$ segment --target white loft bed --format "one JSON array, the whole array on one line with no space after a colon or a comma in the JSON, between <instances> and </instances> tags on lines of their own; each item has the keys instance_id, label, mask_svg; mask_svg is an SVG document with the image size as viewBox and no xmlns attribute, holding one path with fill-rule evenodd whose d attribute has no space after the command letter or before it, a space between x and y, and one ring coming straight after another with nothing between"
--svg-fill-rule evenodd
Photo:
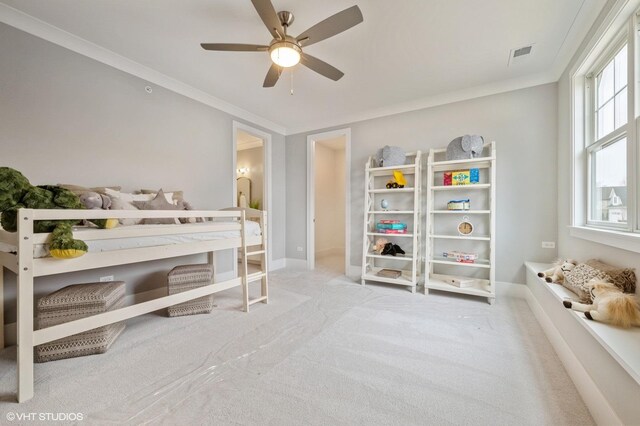
<instances>
[{"instance_id":1,"label":"white loft bed","mask_svg":"<svg viewBox=\"0 0 640 426\"><path fill-rule=\"evenodd\" d=\"M0 229L0 243L4 247L13 247L13 252L0 251L0 348L4 347L4 318L3 273L5 267L17 275L17 344L18 402L24 402L34 396L34 375L33 354L35 346L106 325L114 323L238 286L242 286L244 311L248 311L250 305L260 302L268 303L267 254L267 212L248 209L213 211L93 210L68 210L19 209L17 232L11 233ZM34 330L34 278L65 273L202 253L208 253L208 264L214 265L216 251L235 248L241 249L243 264L238 276L232 279L176 294L166 296L40 330ZM104 219L108 218L204 218L204 222L185 224L128 226L111 229L87 229L74 232L74 236L85 241L90 248L83 257L65 260L42 256L42 246L47 243L50 233L33 233L34 220ZM249 301L248 283L261 280L261 297ZM260 255L260 272L248 274L247 256ZM121 241L122 245L113 246L91 251L91 247L97 242ZM161 238L150 246L137 247L135 241ZM251 222L247 219L252 219L259 224L260 232L247 232ZM247 248L257 246L257 250L248 252Z\"/></svg>"}]
</instances>

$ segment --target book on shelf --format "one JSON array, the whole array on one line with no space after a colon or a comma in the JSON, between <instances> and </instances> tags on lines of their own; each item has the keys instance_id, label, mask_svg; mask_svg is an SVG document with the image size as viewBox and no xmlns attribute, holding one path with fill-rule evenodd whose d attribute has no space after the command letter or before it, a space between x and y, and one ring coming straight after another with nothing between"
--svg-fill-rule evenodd
<instances>
[{"instance_id":1,"label":"book on shelf","mask_svg":"<svg viewBox=\"0 0 640 426\"><path fill-rule=\"evenodd\" d=\"M400 220L396 219L382 219L378 221L380 222L378 223L383 224L392 224L401 223Z\"/></svg>"},{"instance_id":2,"label":"book on shelf","mask_svg":"<svg viewBox=\"0 0 640 426\"><path fill-rule=\"evenodd\" d=\"M472 287L475 280L475 279L471 278L461 277L445 277L447 278L443 278L443 281L449 284L459 288L465 288Z\"/></svg>"},{"instance_id":3,"label":"book on shelf","mask_svg":"<svg viewBox=\"0 0 640 426\"><path fill-rule=\"evenodd\" d=\"M475 253L468 253L456 251L450 251L448 252L444 252L443 255L444 259L453 260L460 263L475 263L479 256Z\"/></svg>"},{"instance_id":4,"label":"book on shelf","mask_svg":"<svg viewBox=\"0 0 640 426\"><path fill-rule=\"evenodd\" d=\"M386 269L382 269L375 273L377 274L374 275L386 278L390 278L395 279L400 277L402 273L400 270Z\"/></svg>"},{"instance_id":5,"label":"book on shelf","mask_svg":"<svg viewBox=\"0 0 640 426\"><path fill-rule=\"evenodd\" d=\"M399 230L406 229L407 225L403 223L377 223L375 227L379 230L386 229Z\"/></svg>"},{"instance_id":6,"label":"book on shelf","mask_svg":"<svg viewBox=\"0 0 640 426\"><path fill-rule=\"evenodd\" d=\"M404 229L378 229L379 234L380 233L387 234L406 234L408 230Z\"/></svg>"}]
</instances>

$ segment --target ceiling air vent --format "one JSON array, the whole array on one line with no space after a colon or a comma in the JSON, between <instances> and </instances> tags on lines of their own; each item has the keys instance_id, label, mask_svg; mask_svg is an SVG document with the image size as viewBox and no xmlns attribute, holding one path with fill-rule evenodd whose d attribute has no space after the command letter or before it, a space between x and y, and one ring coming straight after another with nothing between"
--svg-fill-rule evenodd
<instances>
[{"instance_id":1,"label":"ceiling air vent","mask_svg":"<svg viewBox=\"0 0 640 426\"><path fill-rule=\"evenodd\" d=\"M532 46L527 46L518 49L513 52L513 58L515 58L526 55L530 54L531 50L532 50Z\"/></svg>"},{"instance_id":2,"label":"ceiling air vent","mask_svg":"<svg viewBox=\"0 0 640 426\"><path fill-rule=\"evenodd\" d=\"M533 44L522 47L511 49L509 55L508 66L512 66L521 62L527 62L531 56L532 52Z\"/></svg>"}]
</instances>

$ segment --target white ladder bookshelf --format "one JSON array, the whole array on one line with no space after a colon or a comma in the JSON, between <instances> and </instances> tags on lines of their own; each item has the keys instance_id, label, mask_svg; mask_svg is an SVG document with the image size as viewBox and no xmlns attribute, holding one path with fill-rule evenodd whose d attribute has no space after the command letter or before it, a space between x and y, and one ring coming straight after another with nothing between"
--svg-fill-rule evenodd
<instances>
[{"instance_id":1,"label":"white ladder bookshelf","mask_svg":"<svg viewBox=\"0 0 640 426\"><path fill-rule=\"evenodd\" d=\"M426 295L431 290L439 290L485 297L491 305L495 300L495 228L496 190L496 142L485 143L482 157L464 160L446 160L446 148L430 150L427 162L427 210L425 254L425 278L424 291ZM470 169L479 168L480 183L461 185L443 185L443 173ZM445 250L463 251L466 249L477 250L480 257L472 263L462 263L443 256ZM447 210L447 197L458 199L470 199L470 210ZM457 223L462 222L465 217L473 226L473 233L466 235L458 232ZM456 281L460 286L453 285Z\"/></svg>"},{"instance_id":2,"label":"white ladder bookshelf","mask_svg":"<svg viewBox=\"0 0 640 426\"><path fill-rule=\"evenodd\" d=\"M422 264L421 245L421 188L422 184L421 171L421 151L406 154L407 164L398 166L382 167L377 167L372 157L367 160L365 171L365 193L362 272L361 282L364 286L367 281L373 281L399 285L409 287L414 294L418 283ZM392 234L377 232L376 222L382 219L405 219L407 226L407 234ZM397 256L376 254L372 248L377 238L384 238L402 247L406 254ZM395 170L403 172L408 184L403 188L386 188L387 181L393 178L393 174ZM385 277L376 275L383 269L401 270L401 275L396 278ZM388 198L392 207L400 205L401 209L382 209L380 201Z\"/></svg>"}]
</instances>

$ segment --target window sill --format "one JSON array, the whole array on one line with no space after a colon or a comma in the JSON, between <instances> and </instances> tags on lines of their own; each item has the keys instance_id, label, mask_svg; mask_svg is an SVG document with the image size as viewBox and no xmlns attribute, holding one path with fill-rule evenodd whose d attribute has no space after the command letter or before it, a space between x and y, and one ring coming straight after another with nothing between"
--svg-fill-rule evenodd
<instances>
[{"instance_id":1,"label":"window sill","mask_svg":"<svg viewBox=\"0 0 640 426\"><path fill-rule=\"evenodd\" d=\"M594 228L582 226L569 226L571 236L622 249L638 253L640 253L640 234L634 233L603 229Z\"/></svg>"}]
</instances>

